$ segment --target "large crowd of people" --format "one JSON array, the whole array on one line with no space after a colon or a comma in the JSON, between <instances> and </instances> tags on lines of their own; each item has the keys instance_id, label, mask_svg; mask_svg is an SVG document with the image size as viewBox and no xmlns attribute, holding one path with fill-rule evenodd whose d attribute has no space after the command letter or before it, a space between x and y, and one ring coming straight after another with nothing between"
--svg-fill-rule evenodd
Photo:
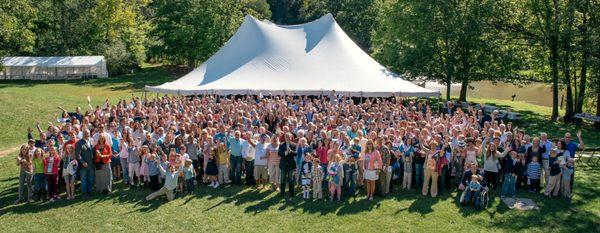
<instances>
[{"instance_id":1,"label":"large crowd of people","mask_svg":"<svg viewBox=\"0 0 600 233\"><path fill-rule=\"evenodd\" d=\"M578 144L568 132L563 138L551 139L544 132L527 132L498 118L497 112L488 114L472 106L461 108L448 103L439 111L433 111L426 99L382 98L353 99L334 95L316 98L285 96L237 96L225 97L203 95L194 97L168 96L146 99L137 97L111 105L108 99L103 106L91 107L84 112L78 107L72 112L65 110L43 129L38 122L35 129L28 129L28 143L21 147L17 159L19 170L19 193L17 202L58 201L63 190L67 193L62 198L72 199L78 196L103 195L115 191L113 184L120 180L131 189L125 192L146 192L148 201L166 194L168 200L207 188L226 188L232 185L245 185L251 188L276 190L282 196L294 197L297 192L303 193L301 198L337 200L364 194L369 201L376 196L385 196L397 189L417 189L420 195L433 197L457 189L463 192L484 190L496 196L514 197L519 189L551 196L561 195L570 199L574 173L573 159L577 150L585 148L580 132L576 133Z\"/></svg>"}]
</instances>

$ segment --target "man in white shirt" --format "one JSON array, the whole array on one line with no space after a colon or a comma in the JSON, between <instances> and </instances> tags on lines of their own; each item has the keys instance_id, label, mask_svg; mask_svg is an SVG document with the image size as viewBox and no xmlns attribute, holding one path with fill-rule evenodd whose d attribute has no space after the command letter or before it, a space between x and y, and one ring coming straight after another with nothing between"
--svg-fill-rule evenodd
<instances>
[{"instance_id":1,"label":"man in white shirt","mask_svg":"<svg viewBox=\"0 0 600 233\"><path fill-rule=\"evenodd\" d=\"M94 134L91 141L94 146L97 144L100 134L105 133L106 133L107 139L106 137L107 142L111 147L112 145L112 137L110 133L109 133L105 130L105 126L104 124L100 124L98 127L98 129Z\"/></svg>"},{"instance_id":2,"label":"man in white shirt","mask_svg":"<svg viewBox=\"0 0 600 233\"><path fill-rule=\"evenodd\" d=\"M268 181L268 169L267 165L268 160L267 149L266 149L269 144L268 136L266 134L262 134L259 138L258 142L255 147L254 171L254 177L260 190L264 184Z\"/></svg>"},{"instance_id":3,"label":"man in white shirt","mask_svg":"<svg viewBox=\"0 0 600 233\"><path fill-rule=\"evenodd\" d=\"M245 181L246 185L251 186L257 185L254 176L254 164L255 156L256 148L255 150L256 145L254 137L250 130L243 135L243 139L241 143L241 155L244 160L245 174Z\"/></svg>"}]
</instances>

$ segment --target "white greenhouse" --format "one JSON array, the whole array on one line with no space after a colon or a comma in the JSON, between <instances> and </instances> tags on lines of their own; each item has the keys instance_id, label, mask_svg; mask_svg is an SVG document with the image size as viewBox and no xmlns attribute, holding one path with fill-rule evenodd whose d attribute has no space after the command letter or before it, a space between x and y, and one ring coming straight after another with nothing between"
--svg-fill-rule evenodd
<instances>
[{"instance_id":1,"label":"white greenhouse","mask_svg":"<svg viewBox=\"0 0 600 233\"><path fill-rule=\"evenodd\" d=\"M58 80L75 79L104 78L108 77L108 73L104 56L70 56L66 57L5 57L1 59L2 65L0 73L0 80L51 80L60 79Z\"/></svg>"}]
</instances>

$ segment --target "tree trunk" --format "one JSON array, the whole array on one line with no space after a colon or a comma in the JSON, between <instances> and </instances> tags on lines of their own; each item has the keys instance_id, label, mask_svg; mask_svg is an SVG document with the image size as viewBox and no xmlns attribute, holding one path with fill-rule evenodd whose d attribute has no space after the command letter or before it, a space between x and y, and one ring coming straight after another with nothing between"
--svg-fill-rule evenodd
<instances>
[{"instance_id":1,"label":"tree trunk","mask_svg":"<svg viewBox=\"0 0 600 233\"><path fill-rule=\"evenodd\" d=\"M188 58L187 64L188 72L191 72L195 67L195 60L192 58Z\"/></svg>"},{"instance_id":2,"label":"tree trunk","mask_svg":"<svg viewBox=\"0 0 600 233\"><path fill-rule=\"evenodd\" d=\"M571 43L572 39L572 32L574 13L574 5L573 1L569 1L568 5L567 14L567 23L564 35L563 42L563 48L565 52L563 60L564 83L566 90L566 105L565 114L563 118L564 122L572 122L574 114L574 102L571 78L571 57L572 47Z\"/></svg>"},{"instance_id":3,"label":"tree trunk","mask_svg":"<svg viewBox=\"0 0 600 233\"><path fill-rule=\"evenodd\" d=\"M600 92L598 92L596 97L597 101L596 106L596 116L599 116L600 118ZM600 122L595 122L594 124L595 128L600 129Z\"/></svg>"},{"instance_id":4,"label":"tree trunk","mask_svg":"<svg viewBox=\"0 0 600 233\"><path fill-rule=\"evenodd\" d=\"M446 100L448 101L450 100L451 84L451 78L449 78L449 75L447 79L446 77Z\"/></svg>"},{"instance_id":5,"label":"tree trunk","mask_svg":"<svg viewBox=\"0 0 600 233\"><path fill-rule=\"evenodd\" d=\"M460 94L459 101L462 101L466 102L466 97L467 91L469 84L469 80L467 75L463 75L461 85L461 89Z\"/></svg>"},{"instance_id":6,"label":"tree trunk","mask_svg":"<svg viewBox=\"0 0 600 233\"><path fill-rule=\"evenodd\" d=\"M549 39L550 41L550 54L551 52L550 60L552 80L552 92L553 90L552 97L553 99L551 121L556 121L558 117L558 104L559 100L558 95L558 78L559 80L558 73L558 29L559 31L558 24L558 0L554 0L554 15L552 31Z\"/></svg>"},{"instance_id":7,"label":"tree trunk","mask_svg":"<svg viewBox=\"0 0 600 233\"><path fill-rule=\"evenodd\" d=\"M590 47L588 30L587 25L587 6L584 6L583 11L583 15L581 28L582 40L582 58L580 75L580 79L578 95L575 108L575 113L583 113L583 108L585 97L587 73L587 69L589 61L590 55Z\"/></svg>"}]
</instances>

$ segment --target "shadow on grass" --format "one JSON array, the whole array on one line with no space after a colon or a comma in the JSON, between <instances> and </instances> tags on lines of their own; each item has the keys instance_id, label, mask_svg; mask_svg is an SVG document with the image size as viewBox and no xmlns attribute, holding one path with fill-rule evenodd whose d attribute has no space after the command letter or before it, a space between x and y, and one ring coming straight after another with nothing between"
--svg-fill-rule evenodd
<instances>
[{"instance_id":1,"label":"shadow on grass","mask_svg":"<svg viewBox=\"0 0 600 233\"><path fill-rule=\"evenodd\" d=\"M525 212L511 210L498 199L498 192L492 192L489 208L481 210L458 204L459 194L456 190L447 190L444 194L435 198L422 196L417 189L410 190L394 191L384 198L376 197L371 201L367 200L362 193L354 197L346 198L341 201L318 201L302 198L298 189L295 197L281 197L270 190L261 190L240 186L230 185L217 189L213 189L203 185L197 188L194 194L178 197L182 202L177 204L182 206L199 199L220 201L209 206L203 206L200 210L206 212L220 208L224 205L235 205L244 208L244 213L255 215L272 210L323 215L334 214L338 216L355 215L383 208L382 201L395 200L399 202L411 202L407 207L397 210L395 214L405 211L409 213L424 216L434 212L434 206L440 203L450 201L455 204L457 213L466 218L479 219L483 212L486 220L481 224L488 224L490 228L511 231L548 229L553 231L582 232L598 232L600 224L599 215L585 208L592 202L596 202L600 197L598 189L600 181L600 175L597 171L584 167L578 170L579 174L587 173L575 187L576 197L571 205L560 198L547 199L540 194L534 194L519 190L517 196L525 198L529 198L535 201L541 209ZM61 208L71 206L85 205L90 207L107 202L117 205L130 204L134 206L130 212L152 212L168 202L164 196L152 201L145 201L144 197L151 192L146 189L131 189L119 182L115 186L114 192L108 195L95 194L91 197L85 197L77 196L75 200L62 200L51 203L45 203L37 202L29 204L11 205L17 195L17 179L9 179L10 184L0 192L0 217L6 213L17 214L38 213L54 208Z\"/></svg>"}]
</instances>

